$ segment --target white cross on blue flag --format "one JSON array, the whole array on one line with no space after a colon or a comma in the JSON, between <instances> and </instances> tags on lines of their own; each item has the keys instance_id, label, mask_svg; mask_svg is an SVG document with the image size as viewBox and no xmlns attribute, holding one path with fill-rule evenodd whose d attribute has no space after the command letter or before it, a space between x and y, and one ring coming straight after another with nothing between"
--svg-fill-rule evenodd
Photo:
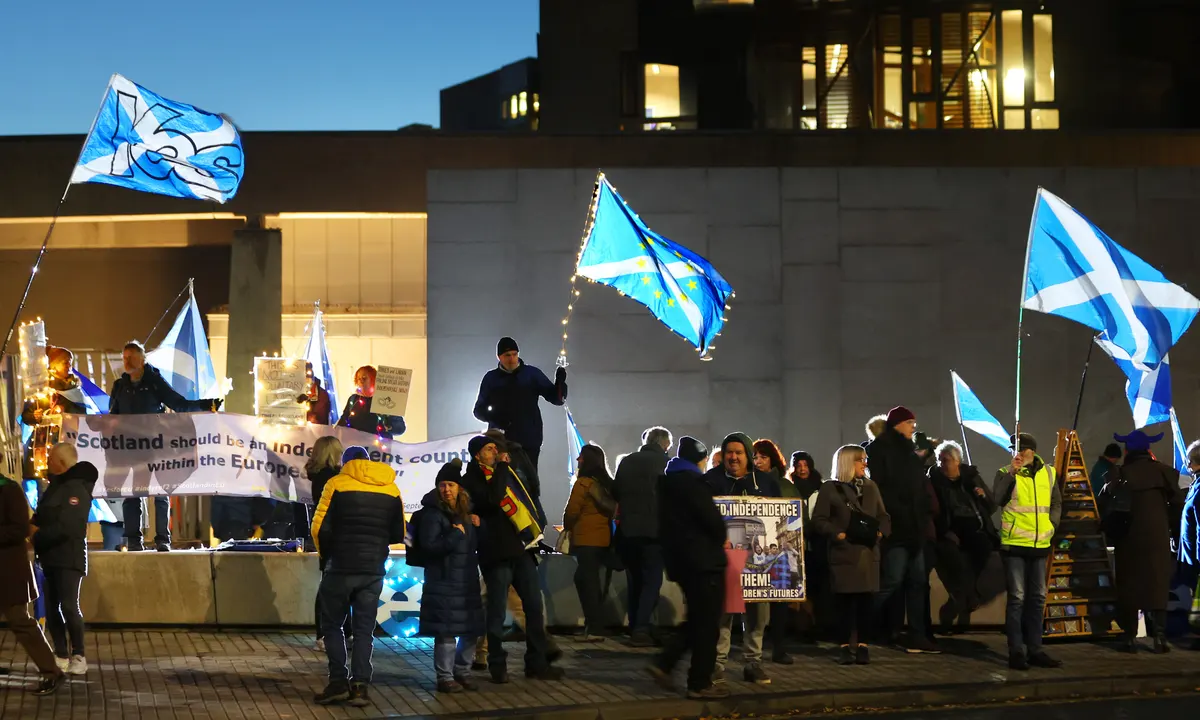
<instances>
[{"instance_id":1,"label":"white cross on blue flag","mask_svg":"<svg viewBox=\"0 0 1200 720\"><path fill-rule=\"evenodd\" d=\"M1132 362L1149 367L1157 366L1189 327L1200 308L1200 300L1165 278L1162 273L1116 243L1085 217L1052 193L1039 189L1028 243L1023 308L1067 318L1102 332L1112 344L1124 350Z\"/></svg>"},{"instance_id":2,"label":"white cross on blue flag","mask_svg":"<svg viewBox=\"0 0 1200 720\"><path fill-rule=\"evenodd\" d=\"M568 463L567 467L569 483L573 485L577 472L577 460L582 448L585 443L576 425L569 408L565 408L566 413Z\"/></svg>"},{"instance_id":3,"label":"white cross on blue flag","mask_svg":"<svg viewBox=\"0 0 1200 720\"><path fill-rule=\"evenodd\" d=\"M327 424L333 424L337 422L340 405L338 404L336 387L327 345L325 329L323 323L323 313L318 306L314 310L314 315L309 328L310 332L301 356L312 365L312 375L320 381L321 385L328 394L330 402L330 417Z\"/></svg>"},{"instance_id":4,"label":"white cross on blue flag","mask_svg":"<svg viewBox=\"0 0 1200 720\"><path fill-rule=\"evenodd\" d=\"M1010 448L1010 433L984 406L977 396L955 371L951 371L957 417L960 425L977 433L990 440L1006 450Z\"/></svg>"},{"instance_id":5,"label":"white cross on blue flag","mask_svg":"<svg viewBox=\"0 0 1200 720\"><path fill-rule=\"evenodd\" d=\"M220 394L216 389L216 378L210 351L199 310L194 295L190 294L187 302L160 346L147 354L146 361L159 370L166 381L178 392L189 400L198 400Z\"/></svg>"},{"instance_id":6,"label":"white cross on blue flag","mask_svg":"<svg viewBox=\"0 0 1200 720\"><path fill-rule=\"evenodd\" d=\"M71 183L101 183L175 197L214 200L221 204L234 197L244 173L244 158L240 136L233 124L223 116L207 112L190 105L166 99L118 75L114 75L72 175Z\"/></svg>"},{"instance_id":7,"label":"white cross on blue flag","mask_svg":"<svg viewBox=\"0 0 1200 720\"><path fill-rule=\"evenodd\" d=\"M1117 346L1100 335L1095 340L1096 344L1109 355L1127 377L1126 392L1133 416L1135 428L1140 429L1149 425L1167 421L1172 407L1171 377L1168 357L1164 355L1162 361L1153 367L1133 361L1125 350Z\"/></svg>"}]
</instances>

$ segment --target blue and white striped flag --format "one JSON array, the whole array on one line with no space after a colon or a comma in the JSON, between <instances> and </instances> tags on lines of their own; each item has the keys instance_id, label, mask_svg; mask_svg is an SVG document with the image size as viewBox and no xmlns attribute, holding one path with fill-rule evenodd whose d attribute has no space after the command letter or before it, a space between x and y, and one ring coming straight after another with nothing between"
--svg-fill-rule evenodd
<instances>
[{"instance_id":1,"label":"blue and white striped flag","mask_svg":"<svg viewBox=\"0 0 1200 720\"><path fill-rule=\"evenodd\" d=\"M733 294L733 289L706 259L650 229L629 207L604 176L600 173L592 213L592 224L579 257L576 274L600 284L611 286L624 295L646 306L657 319L697 348L702 358L706 356L713 339L723 327L726 302Z\"/></svg>"},{"instance_id":2,"label":"blue and white striped flag","mask_svg":"<svg viewBox=\"0 0 1200 720\"><path fill-rule=\"evenodd\" d=\"M1148 425L1167 421L1172 407L1171 378L1168 356L1164 355L1161 362L1152 367L1133 361L1125 350L1102 337L1097 337L1094 342L1108 354L1127 377L1126 394L1132 411L1135 429L1140 429Z\"/></svg>"},{"instance_id":3,"label":"blue and white striped flag","mask_svg":"<svg viewBox=\"0 0 1200 720\"><path fill-rule=\"evenodd\" d=\"M188 300L161 345L147 354L147 362L155 367L175 390L189 400L200 400L217 385L210 352L199 309L194 296L189 290Z\"/></svg>"},{"instance_id":4,"label":"blue and white striped flag","mask_svg":"<svg viewBox=\"0 0 1200 720\"><path fill-rule=\"evenodd\" d=\"M1007 451L1010 447L1011 434L984 406L975 394L956 372L951 371L957 417L960 425L979 434L995 443Z\"/></svg>"},{"instance_id":5,"label":"blue and white striped flag","mask_svg":"<svg viewBox=\"0 0 1200 720\"><path fill-rule=\"evenodd\" d=\"M80 385L79 389L82 396L81 400L86 409L88 414L107 414L110 402L110 396L77 369L72 368L72 372L79 381Z\"/></svg>"},{"instance_id":6,"label":"blue and white striped flag","mask_svg":"<svg viewBox=\"0 0 1200 720\"><path fill-rule=\"evenodd\" d=\"M322 311L317 307L314 311L314 316L310 324L309 334L303 354L303 358L312 365L313 376L320 380L322 386L328 394L330 401L330 424L337 423L340 406L337 399L334 377L328 352Z\"/></svg>"},{"instance_id":7,"label":"blue and white striped flag","mask_svg":"<svg viewBox=\"0 0 1200 720\"><path fill-rule=\"evenodd\" d=\"M1190 475L1189 466L1187 459L1187 443L1181 431L1177 417L1173 406L1169 411L1169 416L1172 433L1173 446L1174 452L1174 468L1182 474L1186 474Z\"/></svg>"},{"instance_id":8,"label":"blue and white striped flag","mask_svg":"<svg viewBox=\"0 0 1200 720\"><path fill-rule=\"evenodd\" d=\"M115 74L110 81L104 100L90 131L71 178L71 183L101 183L175 197L214 200L222 204L235 196L244 172L244 158L240 136L233 124L223 116L201 110L191 105L167 99Z\"/></svg>"},{"instance_id":9,"label":"blue and white striped flag","mask_svg":"<svg viewBox=\"0 0 1200 720\"><path fill-rule=\"evenodd\" d=\"M577 460L582 448L585 443L576 425L570 410L565 407L565 411L567 430L567 439L568 461L567 467L569 483L573 484L577 473Z\"/></svg>"},{"instance_id":10,"label":"blue and white striped flag","mask_svg":"<svg viewBox=\"0 0 1200 720\"><path fill-rule=\"evenodd\" d=\"M1200 301L1181 287L1168 281L1162 273L1116 243L1100 229L1058 197L1043 189L1039 189L1028 243L1023 308L1067 318L1106 333L1108 340L1125 351L1132 362L1149 367L1155 367L1188 328L1200 309Z\"/></svg>"}]
</instances>

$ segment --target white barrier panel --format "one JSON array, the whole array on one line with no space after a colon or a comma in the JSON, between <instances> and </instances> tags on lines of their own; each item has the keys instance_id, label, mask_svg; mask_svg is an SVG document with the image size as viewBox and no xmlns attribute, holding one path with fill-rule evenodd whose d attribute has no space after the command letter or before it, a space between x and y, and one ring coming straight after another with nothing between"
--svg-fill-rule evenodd
<instances>
[{"instance_id":1,"label":"white barrier panel","mask_svg":"<svg viewBox=\"0 0 1200 720\"><path fill-rule=\"evenodd\" d=\"M271 497L279 500L311 502L311 487L304 469L314 443L322 436L335 435L346 446L365 446L373 460L390 464L397 471L396 482L404 499L407 513L418 510L421 498L434 487L436 475L443 464L456 457L469 462L467 446L472 434L415 444L389 440L348 428L314 425L295 427L264 424L256 417L226 413L173 413L169 414L64 416L62 438L76 446L80 460L95 464L101 477L95 488L94 497L137 497L167 495L218 495L248 497Z\"/></svg>"}]
</instances>

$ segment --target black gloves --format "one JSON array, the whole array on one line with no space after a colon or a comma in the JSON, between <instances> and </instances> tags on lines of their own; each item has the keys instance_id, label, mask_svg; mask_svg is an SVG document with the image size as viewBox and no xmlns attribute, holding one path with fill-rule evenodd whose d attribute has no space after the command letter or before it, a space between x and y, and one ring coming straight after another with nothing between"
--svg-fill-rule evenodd
<instances>
[{"instance_id":1,"label":"black gloves","mask_svg":"<svg viewBox=\"0 0 1200 720\"><path fill-rule=\"evenodd\" d=\"M564 384L566 380L566 372L565 368L560 366L561 367L557 367L555 375L555 384L560 385Z\"/></svg>"}]
</instances>

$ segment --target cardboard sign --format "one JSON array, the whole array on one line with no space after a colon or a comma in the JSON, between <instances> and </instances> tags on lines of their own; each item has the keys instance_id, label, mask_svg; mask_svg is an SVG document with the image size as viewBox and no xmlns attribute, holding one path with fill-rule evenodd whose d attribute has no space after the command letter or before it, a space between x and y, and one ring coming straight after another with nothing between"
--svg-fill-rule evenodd
<instances>
[{"instance_id":1,"label":"cardboard sign","mask_svg":"<svg viewBox=\"0 0 1200 720\"><path fill-rule=\"evenodd\" d=\"M377 368L375 388L371 409L373 413L380 415L404 416L406 409L413 371L409 369L396 368L382 365Z\"/></svg>"},{"instance_id":2,"label":"cardboard sign","mask_svg":"<svg viewBox=\"0 0 1200 720\"><path fill-rule=\"evenodd\" d=\"M304 360L295 358L257 357L255 361L255 412L258 417L272 424L302 425L307 421L307 405L298 401L299 396L307 394L309 384Z\"/></svg>"},{"instance_id":3,"label":"cardboard sign","mask_svg":"<svg viewBox=\"0 0 1200 720\"><path fill-rule=\"evenodd\" d=\"M40 320L34 322L22 324L19 329L20 360L22 380L24 384L26 398L31 397L46 386L49 382L48 359L46 353L47 342L44 322Z\"/></svg>"}]
</instances>

